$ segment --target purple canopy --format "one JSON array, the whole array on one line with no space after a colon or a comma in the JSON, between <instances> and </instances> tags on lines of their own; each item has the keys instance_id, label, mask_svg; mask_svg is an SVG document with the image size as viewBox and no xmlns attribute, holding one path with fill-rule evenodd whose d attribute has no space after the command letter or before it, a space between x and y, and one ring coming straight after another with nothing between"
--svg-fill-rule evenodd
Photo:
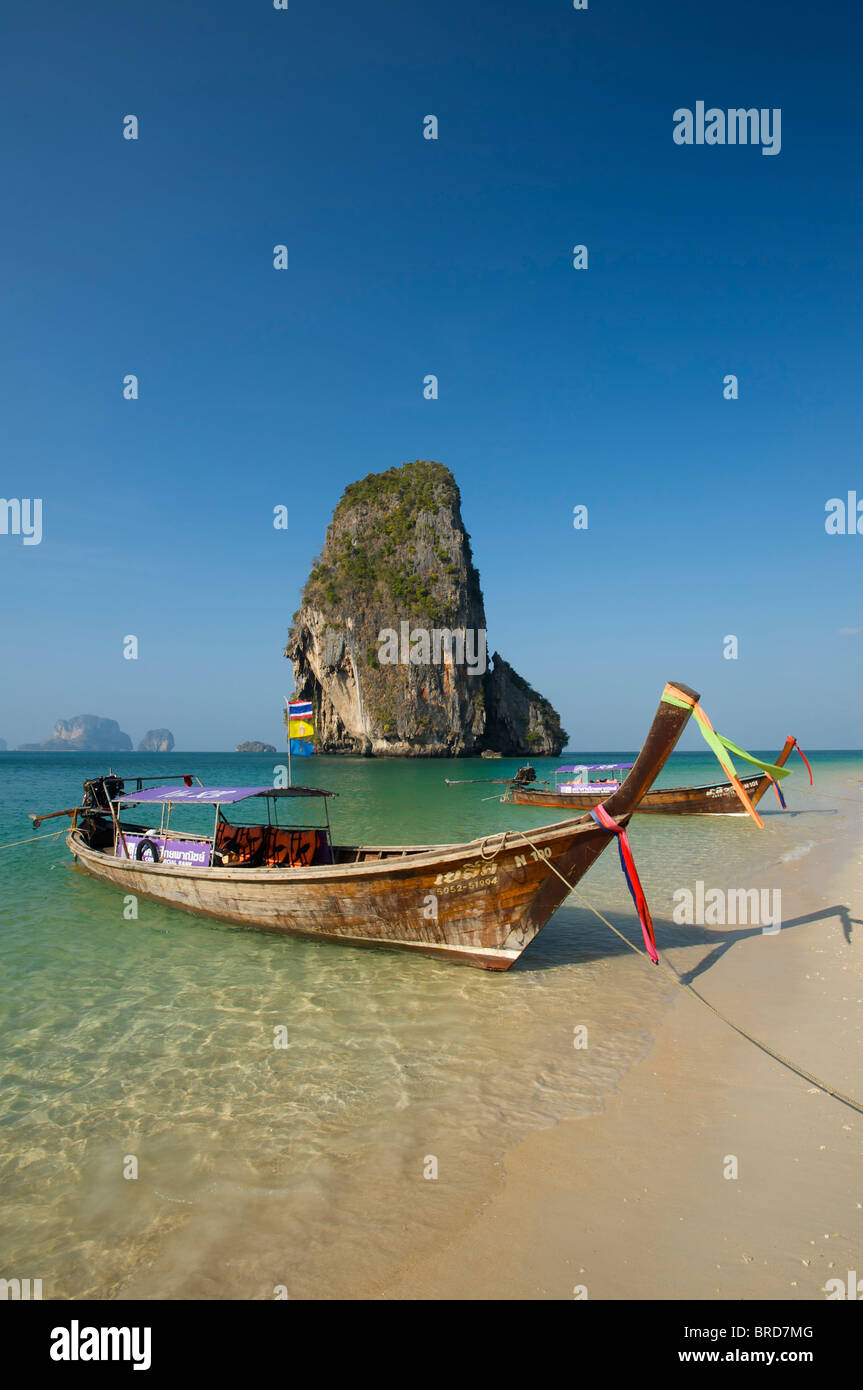
<instances>
[{"instance_id":1,"label":"purple canopy","mask_svg":"<svg viewBox=\"0 0 863 1390\"><path fill-rule=\"evenodd\" d=\"M132 793L125 793L113 799L117 803L125 802L135 803L231 804L254 796L289 797L330 797L338 794L323 789L295 786L284 788L265 786L232 787L224 786L214 787L164 785Z\"/></svg>"},{"instance_id":2,"label":"purple canopy","mask_svg":"<svg viewBox=\"0 0 863 1390\"><path fill-rule=\"evenodd\" d=\"M274 788L266 786L226 787L213 787L164 785L132 793L122 794L114 799L118 802L125 802L213 804L220 803L227 804L239 801L253 796L272 793Z\"/></svg>"},{"instance_id":3,"label":"purple canopy","mask_svg":"<svg viewBox=\"0 0 863 1390\"><path fill-rule=\"evenodd\" d=\"M568 766L564 766L557 769L557 773L606 770L623 770L631 768L634 764L613 763L613 764L576 765Z\"/></svg>"}]
</instances>

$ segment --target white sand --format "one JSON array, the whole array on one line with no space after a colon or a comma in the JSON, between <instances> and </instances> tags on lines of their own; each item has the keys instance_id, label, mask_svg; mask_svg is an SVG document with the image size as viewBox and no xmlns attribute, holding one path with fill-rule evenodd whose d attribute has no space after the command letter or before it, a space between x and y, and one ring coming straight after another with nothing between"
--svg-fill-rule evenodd
<instances>
[{"instance_id":1,"label":"white sand","mask_svg":"<svg viewBox=\"0 0 863 1390\"><path fill-rule=\"evenodd\" d=\"M683 990L660 1023L652 1051L631 1071L603 1113L531 1135L505 1157L503 1182L469 1224L430 1252L405 1263L387 1287L364 1292L386 1298L571 1299L576 1285L585 1285L590 1299L721 1298L823 1299L825 1280L863 1269L863 1116L816 1089L733 1032ZM824 849L780 867L784 924L779 935L746 934L695 981L695 987L737 1023L830 1084L863 1100L863 925L853 925L847 942L837 904L863 920L863 860L860 849L836 871ZM703 944L670 953L677 971L689 970L709 953ZM738 1178L724 1177L727 1155L738 1161ZM810 911L816 919L797 924Z\"/></svg>"}]
</instances>

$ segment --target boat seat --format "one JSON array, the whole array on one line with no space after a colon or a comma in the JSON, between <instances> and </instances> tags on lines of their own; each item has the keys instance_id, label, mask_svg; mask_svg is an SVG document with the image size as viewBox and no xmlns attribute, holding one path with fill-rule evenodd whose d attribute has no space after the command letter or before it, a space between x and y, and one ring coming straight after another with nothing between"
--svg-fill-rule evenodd
<instances>
[{"instance_id":1,"label":"boat seat","mask_svg":"<svg viewBox=\"0 0 863 1390\"><path fill-rule=\"evenodd\" d=\"M265 826L235 826L221 821L216 838L216 848L221 852L229 852L237 857L236 863L249 867L261 866L302 867L333 862L326 831L321 828L300 828Z\"/></svg>"},{"instance_id":2,"label":"boat seat","mask_svg":"<svg viewBox=\"0 0 863 1390\"><path fill-rule=\"evenodd\" d=\"M215 849L221 853L229 853L236 858L235 862L240 865L255 866L263 862L266 826L239 826L220 821L217 829Z\"/></svg>"}]
</instances>

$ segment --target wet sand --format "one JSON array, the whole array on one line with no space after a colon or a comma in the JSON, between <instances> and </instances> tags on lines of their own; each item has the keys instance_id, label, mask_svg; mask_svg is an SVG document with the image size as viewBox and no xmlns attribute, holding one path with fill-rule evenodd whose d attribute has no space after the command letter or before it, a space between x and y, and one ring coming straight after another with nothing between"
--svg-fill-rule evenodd
<instances>
[{"instance_id":1,"label":"wet sand","mask_svg":"<svg viewBox=\"0 0 863 1390\"><path fill-rule=\"evenodd\" d=\"M358 1291L359 1295L399 1299L572 1299L578 1286L592 1299L825 1299L825 1282L863 1268L863 1116L816 1088L742 1038L684 990L678 990L647 1055L631 1069L603 1112L534 1133L504 1156L501 1183L462 1232L403 1265L387 1285ZM774 936L739 928L739 939L693 980L694 987L739 1025L837 1089L863 1100L863 846L841 861L826 846L770 875L783 889L783 930ZM680 975L692 971L712 953L703 940L667 953ZM734 1156L739 1176L725 1177Z\"/></svg>"}]
</instances>

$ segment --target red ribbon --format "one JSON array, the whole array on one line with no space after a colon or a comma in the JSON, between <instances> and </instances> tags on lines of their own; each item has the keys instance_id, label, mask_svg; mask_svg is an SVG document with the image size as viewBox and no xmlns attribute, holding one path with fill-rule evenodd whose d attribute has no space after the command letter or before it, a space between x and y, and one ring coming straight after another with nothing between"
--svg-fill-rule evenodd
<instances>
[{"instance_id":1,"label":"red ribbon","mask_svg":"<svg viewBox=\"0 0 863 1390\"><path fill-rule=\"evenodd\" d=\"M810 785L814 785L814 780L812 770L808 760L796 740L794 738L794 745L804 762L808 770L810 781Z\"/></svg>"},{"instance_id":2,"label":"red ribbon","mask_svg":"<svg viewBox=\"0 0 863 1390\"><path fill-rule=\"evenodd\" d=\"M649 909L637 871L626 831L623 827L618 825L601 804L589 812L600 826L616 836L622 869L639 916L646 950L654 965L660 961L656 946L654 930Z\"/></svg>"}]
</instances>

